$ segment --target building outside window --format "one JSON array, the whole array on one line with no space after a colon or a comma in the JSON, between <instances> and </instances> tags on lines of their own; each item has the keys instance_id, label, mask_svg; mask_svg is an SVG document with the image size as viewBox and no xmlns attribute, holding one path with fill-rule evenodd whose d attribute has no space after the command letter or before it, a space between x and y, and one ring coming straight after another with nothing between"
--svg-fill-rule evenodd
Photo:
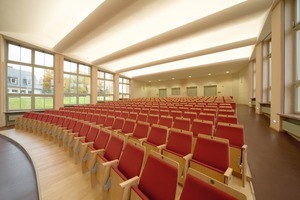
<instances>
[{"instance_id":1,"label":"building outside window","mask_svg":"<svg viewBox=\"0 0 300 200\"><path fill-rule=\"evenodd\" d=\"M51 54L14 44L9 43L8 46L7 71L7 111L20 110L50 109L54 107L54 71L53 67L54 63L54 56Z\"/></svg>"},{"instance_id":2,"label":"building outside window","mask_svg":"<svg viewBox=\"0 0 300 200\"><path fill-rule=\"evenodd\" d=\"M98 79L97 82L97 101L101 102L106 101L113 101L114 99L114 75L111 73L100 71L98 71L97 74Z\"/></svg>"},{"instance_id":3,"label":"building outside window","mask_svg":"<svg viewBox=\"0 0 300 200\"><path fill-rule=\"evenodd\" d=\"M121 77L119 79L119 99L129 99L130 97L130 79L125 78Z\"/></svg>"},{"instance_id":4,"label":"building outside window","mask_svg":"<svg viewBox=\"0 0 300 200\"><path fill-rule=\"evenodd\" d=\"M66 60L64 62L64 104L67 105L86 104L90 104L91 100L91 67L89 66L74 62Z\"/></svg>"}]
</instances>

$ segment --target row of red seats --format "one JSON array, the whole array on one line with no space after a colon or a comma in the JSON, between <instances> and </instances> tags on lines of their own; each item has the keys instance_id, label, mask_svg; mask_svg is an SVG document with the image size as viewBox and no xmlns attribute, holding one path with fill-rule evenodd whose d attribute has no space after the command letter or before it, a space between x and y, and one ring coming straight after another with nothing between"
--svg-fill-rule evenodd
<instances>
[{"instance_id":1,"label":"row of red seats","mask_svg":"<svg viewBox=\"0 0 300 200\"><path fill-rule=\"evenodd\" d=\"M106 140L104 140L103 134L104 136L105 134L105 129L102 129L97 129L97 128L87 124L80 121L77 121L77 122L74 126L73 130L70 132L64 132L69 134L67 135L68 141L68 146L69 152L79 153L74 155L74 159L80 157L81 154L79 152L83 152L84 146L88 146L85 144L91 145L92 143L92 151L89 152L94 152L95 150L99 150L101 149L97 149L97 145L99 141L100 141L104 144L106 142L102 142L106 141L108 146L105 149L103 154L99 156L97 154L97 159L96 163L100 163L97 167L98 171L103 172L101 173L91 173L96 175L95 176L96 178L98 174L100 174L100 178L99 182L105 183L107 175L105 177L105 171L107 171L108 170L101 169L101 164L106 163L111 160L115 160L121 153L122 145L119 145L119 147L120 148L115 148L118 146L118 142L116 141L123 141L117 137L112 135L110 138L109 143L106 136ZM181 143L186 144L190 144L191 146L191 134L185 134L187 133L182 132L182 130L174 129L170 129L169 138L165 148L163 149L162 150L162 154L167 156L171 152L175 152L176 154L176 148L180 147L179 151L182 151L178 153L184 154L185 148L190 145L177 145ZM220 157L220 153L225 153L225 156L221 156L221 160L225 160L225 164L227 161L227 167L228 165L228 152L229 152L228 148L228 142L224 143L227 144L222 146L227 147L227 151L222 150L212 156L216 156L215 158ZM42 126L43 127L47 129L45 130L49 130L49 126L47 126L47 122L50 125L53 120L55 116L51 115L43 114L39 114L44 116L48 116L48 119L43 122L45 122L44 127L42 122L39 126L39 124L35 124L38 125L33 127L38 127ZM191 163L196 163L203 162L201 156L203 156L204 162L209 156L210 158L209 153L200 153L200 155L196 154L194 155L192 160L195 158L199 159ZM155 130L160 128L160 126L156 125L158 126L152 126L151 128L152 132L147 139L145 143L146 144L151 144L150 140L151 141L153 141L153 137L152 135L156 132ZM195 149L197 149L205 146L205 142L199 146L200 140L198 137ZM142 130L142 128L138 128L140 123L141 125L146 123L141 122L139 123L138 123L134 131L134 132L138 132ZM77 130L75 130L76 124L80 124L82 128L78 130L78 133L75 138L74 136L75 135ZM141 192L142 191L146 189L144 188L140 190L136 185L132 190ZM152 193L148 194L149 196L156 195L155 193L160 193L159 190L153 190ZM205 150L210 152L209 148L213 148L213 145L209 144L208 146L207 144ZM181 168L183 167L179 167L179 179L181 179L182 170ZM212 140L209 138L203 138L203 139L211 142L216 140ZM216 160L212 163L220 163L220 159L214 159ZM190 142L187 141L183 138L187 138L187 136L189 135L188 139ZM217 167L212 165L210 169L213 169ZM161 132L155 135L157 135L158 136L162 136ZM128 167L132 168L132 161L131 163ZM203 164L199 166L207 166L208 164ZM65 126L66 130L68 130L69 126ZM140 182L142 182L142 179L143 175L142 173ZM121 134L123 130L119 131L117 132ZM125 144L124 143L124 142L119 142L119 144ZM116 194L115 192L111 192L110 194ZM71 145L69 144L74 144L74 140L75 142L76 140L75 145ZM166 176L164 172L162 177ZM65 122L68 119L70 118L65 118ZM102 139L100 140L99 140L100 136L101 135ZM123 154L124 156L125 150L124 149L122 156ZM78 151L78 147L81 147L79 151ZM198 151L195 153L201 152L203 151ZM93 158L90 156L88 156L88 158ZM48 120L51 118L52 116L52 120ZM114 127L110 127L111 130ZM86 163L91 163L87 161ZM145 167L144 171L146 169L146 165ZM93 177L92 175L92 181L93 179L94 175ZM227 160L226 157L226 153L227 155ZM184 183L184 187L185 189L185 185ZM100 130L100 131L98 135L99 130ZM101 131L102 130L102 135L101 133ZM190 165L194 166L193 164ZM164 129L167 130L167 128ZM72 132L75 132L74 134ZM132 137L134 137L133 134ZM133 160L136 161L136 159ZM104 146L100 147L101 148ZM166 153L163 152L168 152ZM148 161L146 164L147 165Z\"/></svg>"},{"instance_id":2,"label":"row of red seats","mask_svg":"<svg viewBox=\"0 0 300 200\"><path fill-rule=\"evenodd\" d=\"M227 138L230 142L230 146L232 152L236 152L231 160L231 165L236 173L244 175L246 163L245 158L246 146L244 143L244 131L242 126L238 125L219 123L216 128L215 136L220 137ZM113 130L120 130L123 134L132 133L133 131L133 137L139 139L143 138L147 138L148 134L148 130L151 124L140 122L136 123L135 121L129 119L125 120L119 117L115 118L114 116L92 115L89 119L77 117L74 118L91 122L93 122L103 127L109 127ZM207 121L199 120L195 120L190 127L190 123L185 119L180 118L176 118L172 126L168 125L168 119L171 123L173 118L164 117L162 116L158 124L162 125L166 125L169 127L190 131L191 126L192 135L196 138L198 134L205 134L213 136L214 134L213 124ZM37 121L41 121L46 123L50 123L59 125L60 126L65 127L68 125L59 124L60 121L55 116L35 113L36 117L33 116L32 119L37 119ZM65 148L68 146L72 147L68 140L65 138L59 141L63 141L63 145ZM57 134L61 139L64 137L53 130L52 137L56 138ZM178 142L178 149L183 145ZM37 128L37 132L39 126L33 126ZM47 134L51 135L51 131ZM242 169L240 165L243 165ZM95 119L95 121L90 120ZM98 118L94 118L98 116ZM165 141L167 141L167 137Z\"/></svg>"}]
</instances>

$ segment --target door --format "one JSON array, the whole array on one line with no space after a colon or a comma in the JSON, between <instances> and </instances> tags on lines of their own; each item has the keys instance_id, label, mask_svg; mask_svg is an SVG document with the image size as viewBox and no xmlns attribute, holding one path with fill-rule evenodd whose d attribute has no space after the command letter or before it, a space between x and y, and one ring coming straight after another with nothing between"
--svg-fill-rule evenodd
<instances>
[{"instance_id":1,"label":"door","mask_svg":"<svg viewBox=\"0 0 300 200\"><path fill-rule=\"evenodd\" d=\"M217 96L217 85L213 85L211 86L204 86L204 96Z\"/></svg>"}]
</instances>

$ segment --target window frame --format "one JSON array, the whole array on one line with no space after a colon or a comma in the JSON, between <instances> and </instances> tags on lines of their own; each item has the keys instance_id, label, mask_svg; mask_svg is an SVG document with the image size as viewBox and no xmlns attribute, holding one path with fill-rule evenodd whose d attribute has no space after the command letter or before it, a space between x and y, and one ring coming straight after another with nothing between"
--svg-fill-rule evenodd
<instances>
[{"instance_id":1,"label":"window frame","mask_svg":"<svg viewBox=\"0 0 300 200\"><path fill-rule=\"evenodd\" d=\"M63 72L64 72L64 76L66 75L75 77L76 81L75 86L75 91L73 92L65 92L64 90L63 103L64 101L64 106L68 106L81 105L90 104L91 102L91 86L92 88L91 66L78 62L68 59L64 59L64 69ZM89 89L87 93L81 93L79 90L79 85L82 83L79 83L79 79L81 78L89 78L89 82L87 85ZM66 68L67 66L65 65L67 62L71 64L69 65L72 67L76 67L76 69L75 71L71 71L72 69L69 71L68 72ZM81 66L88 68L89 73L81 73L80 71L80 67L83 67ZM75 98L74 104L71 99L69 99L69 102L72 102L72 103L66 103L67 99L66 98ZM86 99L85 98L83 103L81 103L81 97L88 98L89 102L85 102Z\"/></svg>"},{"instance_id":2,"label":"window frame","mask_svg":"<svg viewBox=\"0 0 300 200\"><path fill-rule=\"evenodd\" d=\"M103 102L110 101L114 101L115 88L115 84L114 79L115 81L115 75L112 73L104 71L98 69L97 72L97 102ZM103 91L103 95L99 95L98 93L100 84L98 83L101 81L103 81L103 86L104 90ZM112 84L112 94L106 92L106 84L108 83ZM102 73L103 75L103 77L99 77L99 73ZM103 99L100 98L103 97ZM109 78L110 77L112 78Z\"/></svg>"},{"instance_id":3,"label":"window frame","mask_svg":"<svg viewBox=\"0 0 300 200\"><path fill-rule=\"evenodd\" d=\"M54 78L55 78L54 71L54 54L52 53L22 45L11 41L7 41L6 50L7 53L6 58L6 77L5 75L7 88L6 93L6 109L8 112L15 111L38 110L53 109L55 108L54 101L55 96L54 85ZM53 75L52 77L53 83L50 87L53 87L51 92L47 93L35 93L35 88L39 83L34 81L35 77L35 69L44 69L51 70ZM19 77L9 77L9 67L14 65L15 66L20 66L20 74L22 70L21 66L31 68L30 75L31 79ZM35 62L38 52L46 54L51 57L52 62L49 66L37 65ZM10 48L20 48L20 59L17 61L12 53ZM21 56L24 49L27 51L30 51L30 55L25 55L25 57ZM28 106L23 107L22 99L27 99L31 99L26 103ZM38 98L44 99L44 102L38 105ZM15 98L16 103L9 102ZM22 89L22 85L30 86ZM50 101L45 102L45 98L50 99ZM13 82L13 78L18 79Z\"/></svg>"},{"instance_id":4,"label":"window frame","mask_svg":"<svg viewBox=\"0 0 300 200\"><path fill-rule=\"evenodd\" d=\"M126 99L130 99L130 88L131 80L128 78L123 77L119 77L119 99L122 100ZM124 92L123 89L124 86L128 86L129 90L128 93ZM129 97L126 97L127 96Z\"/></svg>"}]
</instances>

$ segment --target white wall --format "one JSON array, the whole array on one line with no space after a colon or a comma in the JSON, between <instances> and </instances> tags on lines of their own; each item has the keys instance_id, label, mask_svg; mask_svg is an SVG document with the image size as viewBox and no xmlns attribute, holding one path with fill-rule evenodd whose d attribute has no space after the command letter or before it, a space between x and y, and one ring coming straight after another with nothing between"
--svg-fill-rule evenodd
<instances>
[{"instance_id":1,"label":"white wall","mask_svg":"<svg viewBox=\"0 0 300 200\"><path fill-rule=\"evenodd\" d=\"M236 102L244 104L248 104L250 97L250 92L248 88L249 74L248 66L247 68L243 69L240 73L224 75L204 77L200 78L188 79L181 80L165 81L153 83L145 83L140 81L132 80L132 98L145 97L158 97L159 93L159 89L167 89L167 96L172 98L171 92L171 88L181 88L180 92L181 92L180 96L186 96L186 87L192 87L197 86L197 96L204 96L204 86L211 85L217 85L218 96L233 96Z\"/></svg>"},{"instance_id":2,"label":"white wall","mask_svg":"<svg viewBox=\"0 0 300 200\"><path fill-rule=\"evenodd\" d=\"M240 71L238 77L239 79L237 84L238 88L238 98L236 102L239 104L248 104L249 106L249 102L251 97L251 81L252 76L251 65L251 61L248 66Z\"/></svg>"}]
</instances>

